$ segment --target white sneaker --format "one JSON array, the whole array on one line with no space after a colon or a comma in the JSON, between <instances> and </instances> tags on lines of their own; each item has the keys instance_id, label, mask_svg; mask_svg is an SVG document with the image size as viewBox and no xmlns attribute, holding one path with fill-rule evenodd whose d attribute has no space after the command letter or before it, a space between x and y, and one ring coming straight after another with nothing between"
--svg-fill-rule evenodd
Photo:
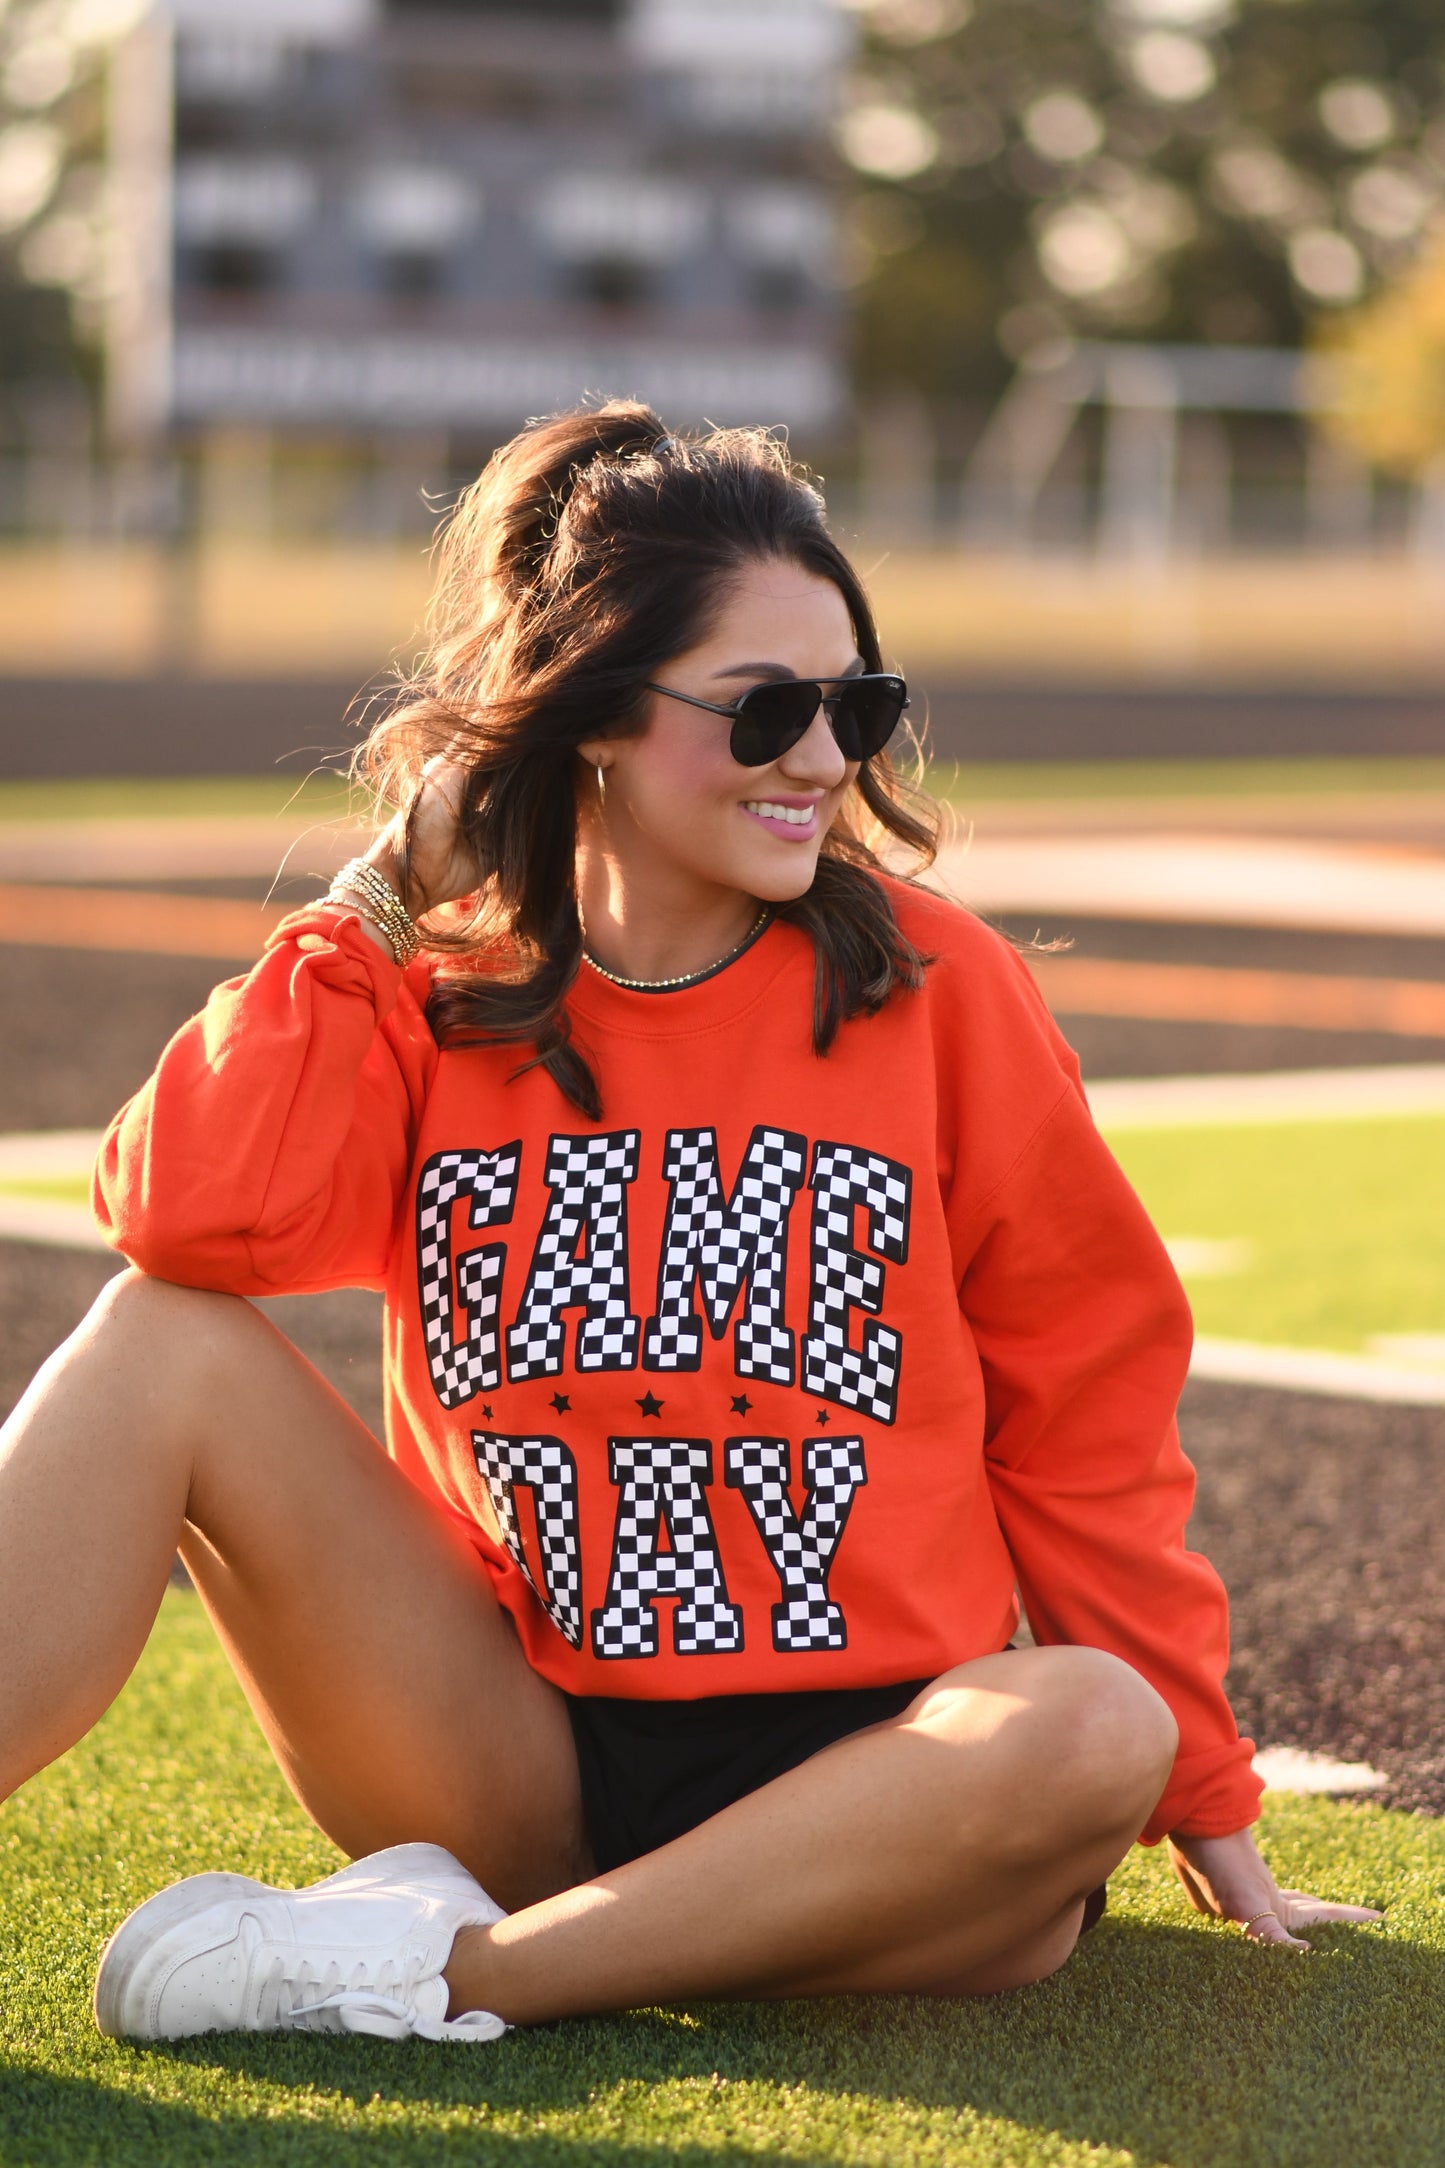
<instances>
[{"instance_id":1,"label":"white sneaker","mask_svg":"<svg viewBox=\"0 0 1445 2168\"><path fill-rule=\"evenodd\" d=\"M106 2036L148 2040L173 2039L214 2031L293 2030L364 2033L392 2039L492 2041L509 2029L502 2019L481 2010L447 2019L448 1987L442 1973L459 1928L493 1923L506 1915L453 1856L438 1846L416 1843L381 1851L299 1891L283 1890L240 1875L216 1873L186 1878L144 1902L115 1931L102 1954L95 1987L95 2021Z\"/></svg>"}]
</instances>

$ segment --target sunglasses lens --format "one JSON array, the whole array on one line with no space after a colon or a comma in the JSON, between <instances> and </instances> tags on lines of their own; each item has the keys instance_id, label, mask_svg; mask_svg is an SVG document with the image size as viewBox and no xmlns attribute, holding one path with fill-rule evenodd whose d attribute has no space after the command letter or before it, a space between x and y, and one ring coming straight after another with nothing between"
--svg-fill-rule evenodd
<instances>
[{"instance_id":1,"label":"sunglasses lens","mask_svg":"<svg viewBox=\"0 0 1445 2168\"><path fill-rule=\"evenodd\" d=\"M758 767L770 763L804 736L823 698L819 684L791 680L754 686L739 700L729 741L733 759L745 767Z\"/></svg>"},{"instance_id":2,"label":"sunglasses lens","mask_svg":"<svg viewBox=\"0 0 1445 2168\"><path fill-rule=\"evenodd\" d=\"M880 673L844 683L825 694L821 685L808 681L786 681L753 686L738 703L729 742L733 759L745 767L765 766L798 742L809 728L821 702L825 706L835 739L846 760L861 761L880 751L892 735L908 702L905 680Z\"/></svg>"},{"instance_id":3,"label":"sunglasses lens","mask_svg":"<svg viewBox=\"0 0 1445 2168\"><path fill-rule=\"evenodd\" d=\"M869 676L842 687L827 703L831 725L840 750L849 761L861 761L880 751L893 734L907 701L906 685L899 677Z\"/></svg>"}]
</instances>

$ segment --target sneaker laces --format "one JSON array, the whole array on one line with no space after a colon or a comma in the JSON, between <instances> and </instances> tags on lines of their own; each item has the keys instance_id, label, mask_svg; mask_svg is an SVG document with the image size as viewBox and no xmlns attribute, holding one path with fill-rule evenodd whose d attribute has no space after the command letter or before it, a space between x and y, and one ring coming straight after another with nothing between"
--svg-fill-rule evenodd
<instances>
[{"instance_id":1,"label":"sneaker laces","mask_svg":"<svg viewBox=\"0 0 1445 2168\"><path fill-rule=\"evenodd\" d=\"M256 2021L261 2029L291 2028L330 2032L354 2029L346 2024L347 2013L370 2014L401 2038L410 2032L417 1990L424 1981L422 1953L413 1951L405 1964L389 1955L376 1965L362 1959L348 1973L336 1958L319 1967L303 1954L281 1951L272 1958L259 1984Z\"/></svg>"},{"instance_id":2,"label":"sneaker laces","mask_svg":"<svg viewBox=\"0 0 1445 2168\"><path fill-rule=\"evenodd\" d=\"M412 1950L405 1965L390 1955L375 1967L361 1961L347 1974L335 1958L319 1969L307 1957L278 1952L260 1982L257 2021L259 2028L355 2033L398 2041L410 2038L495 2040L510 2027L487 2011L469 2011L447 2019L447 1986L440 1974L426 1972L424 1952Z\"/></svg>"},{"instance_id":3,"label":"sneaker laces","mask_svg":"<svg viewBox=\"0 0 1445 2168\"><path fill-rule=\"evenodd\" d=\"M382 1995L347 1989L336 1993L317 2004L309 2005L301 2022L309 2029L337 2030L398 2041L413 2038L437 2041L494 2041L511 2029L506 2021L485 2010L466 2011L449 2020L445 2014L448 1998L445 1982L438 1978L423 1982L415 2000L410 2003ZM435 2002L435 2015L420 2005Z\"/></svg>"}]
</instances>

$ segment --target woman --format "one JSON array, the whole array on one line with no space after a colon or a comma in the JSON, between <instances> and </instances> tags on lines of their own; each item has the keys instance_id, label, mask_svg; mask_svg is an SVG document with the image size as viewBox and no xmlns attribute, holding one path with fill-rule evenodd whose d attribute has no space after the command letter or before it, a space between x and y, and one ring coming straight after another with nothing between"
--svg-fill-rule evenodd
<instances>
[{"instance_id":1,"label":"woman","mask_svg":"<svg viewBox=\"0 0 1445 2168\"><path fill-rule=\"evenodd\" d=\"M1160 1245L1089 1121L1073 1062L1012 951L964 912L879 869L865 839L929 851L883 749L906 699L815 494L761 433L674 440L645 408L616 404L534 425L500 453L451 521L425 690L372 740L372 772L407 811L176 1038L107 1137L96 1179L102 1224L136 1269L115 1280L15 1413L0 1474L0 1790L9 1791L82 1734L121 1686L146 1639L177 1544L298 1800L357 1865L300 1894L212 1874L152 1897L112 1937L96 1987L101 2028L142 2038L274 2025L484 2039L512 2024L690 1996L996 1992L1057 1969L1134 1837L1167 1835L1194 1903L1296 1949L1295 1928L1370 1915L1277 1890L1249 1835L1259 1787L1223 1696L1224 1593L1182 1540L1192 1481L1172 1429L1190 1322ZM296 1352L241 1297L363 1283L386 1288L389 1459ZM1019 1587L1041 1647L1010 1651Z\"/></svg>"}]
</instances>

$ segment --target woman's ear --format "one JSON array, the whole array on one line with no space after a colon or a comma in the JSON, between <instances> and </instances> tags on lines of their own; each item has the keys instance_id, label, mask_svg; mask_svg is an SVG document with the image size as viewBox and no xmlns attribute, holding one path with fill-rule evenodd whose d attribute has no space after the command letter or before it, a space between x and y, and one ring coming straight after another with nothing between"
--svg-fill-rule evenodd
<instances>
[{"instance_id":1,"label":"woman's ear","mask_svg":"<svg viewBox=\"0 0 1445 2168\"><path fill-rule=\"evenodd\" d=\"M614 754L612 743L606 739L593 739L579 744L576 749L580 757L592 768L605 768L611 765Z\"/></svg>"}]
</instances>

